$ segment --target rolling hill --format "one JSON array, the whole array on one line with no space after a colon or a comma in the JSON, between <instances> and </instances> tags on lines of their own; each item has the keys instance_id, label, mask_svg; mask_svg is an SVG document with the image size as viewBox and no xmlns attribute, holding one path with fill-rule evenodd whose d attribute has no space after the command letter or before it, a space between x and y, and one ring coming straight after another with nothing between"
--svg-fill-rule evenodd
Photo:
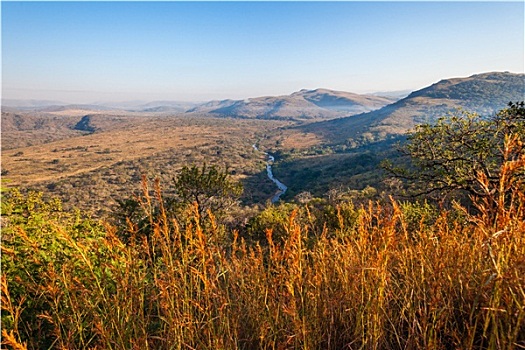
<instances>
[{"instance_id":1,"label":"rolling hill","mask_svg":"<svg viewBox=\"0 0 525 350\"><path fill-rule=\"evenodd\" d=\"M70 205L86 205L98 210L100 203L108 203L129 193L137 186L142 174L158 175L168 182L182 165L195 163L228 164L233 173L244 181L247 189L246 202L256 203L265 200L275 189L266 176L263 153L255 154L251 146L256 142L265 150L276 155L275 176L289 187L288 199L305 190L322 195L327 189L345 186L361 189L368 185L375 186L381 181L377 166L395 141L418 123L429 122L459 107L488 116L506 106L509 101L525 100L525 74L482 73L465 78L445 79L400 99L356 94L325 89L301 90L286 96L274 96L237 100L211 101L185 110L182 103L168 101L123 103L119 106L68 105L56 106L50 102L30 101L23 107L2 109L2 172L11 185L49 190L64 197Z\"/></svg>"},{"instance_id":2,"label":"rolling hill","mask_svg":"<svg viewBox=\"0 0 525 350\"><path fill-rule=\"evenodd\" d=\"M188 113L211 114L215 116L261 119L307 120L331 119L343 116L353 115L374 110L393 102L393 100L388 98L370 95L362 95L325 89L318 89L314 90L301 90L290 95L260 97L243 100L234 100L212 101L193 108L187 111Z\"/></svg>"},{"instance_id":3,"label":"rolling hill","mask_svg":"<svg viewBox=\"0 0 525 350\"><path fill-rule=\"evenodd\" d=\"M525 74L517 74L506 72L492 72L479 74L464 78L445 79L425 88L413 92L405 98L374 111L354 116L314 123L298 127L303 132L314 133L322 137L330 143L343 143L352 140L360 144L378 141L404 134L418 124L432 122L438 118L458 109L462 109L485 116L491 115L503 108L511 101L521 101L525 99Z\"/></svg>"}]
</instances>

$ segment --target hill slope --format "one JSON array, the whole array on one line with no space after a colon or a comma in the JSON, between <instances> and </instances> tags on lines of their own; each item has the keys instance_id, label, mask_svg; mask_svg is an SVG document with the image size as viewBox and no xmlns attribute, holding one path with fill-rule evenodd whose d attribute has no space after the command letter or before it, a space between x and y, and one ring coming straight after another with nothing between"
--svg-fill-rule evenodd
<instances>
[{"instance_id":1,"label":"hill slope","mask_svg":"<svg viewBox=\"0 0 525 350\"><path fill-rule=\"evenodd\" d=\"M398 100L399 99L370 95L364 95L347 92L329 90L327 89L317 89L315 90L302 90L291 95L294 96L299 96L319 107L332 110L346 112L352 114L357 114L367 112L378 109Z\"/></svg>"},{"instance_id":2,"label":"hill slope","mask_svg":"<svg viewBox=\"0 0 525 350\"><path fill-rule=\"evenodd\" d=\"M324 89L301 90L290 95L260 97L243 100L234 100L212 101L189 110L188 113L210 113L216 116L221 116L264 119L289 119L300 120L323 119L331 119L343 116L353 115L378 109L392 102L392 100L387 98L369 95L362 95Z\"/></svg>"},{"instance_id":3,"label":"hill slope","mask_svg":"<svg viewBox=\"0 0 525 350\"><path fill-rule=\"evenodd\" d=\"M525 99L525 74L491 72L463 78L446 79L410 94L409 96L375 111L354 116L330 121L315 123L300 127L304 130L318 134L334 143L340 143L352 139L362 143L379 140L403 134L418 124L435 121L439 117L443 116L460 108L486 116L490 115L505 107L511 101L520 101Z\"/></svg>"}]
</instances>

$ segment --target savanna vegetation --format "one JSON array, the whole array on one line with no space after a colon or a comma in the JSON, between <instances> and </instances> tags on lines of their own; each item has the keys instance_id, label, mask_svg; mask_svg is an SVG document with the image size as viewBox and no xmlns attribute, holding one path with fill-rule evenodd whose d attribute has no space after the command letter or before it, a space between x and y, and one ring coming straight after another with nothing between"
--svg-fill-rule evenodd
<instances>
[{"instance_id":1,"label":"savanna vegetation","mask_svg":"<svg viewBox=\"0 0 525 350\"><path fill-rule=\"evenodd\" d=\"M235 204L240 198L240 186L227 169L211 165L183 167L171 181L150 181L144 176L140 192L121 203L112 216L100 221L83 212L63 209L60 200L46 197L41 192L12 190L2 192L2 343L8 349L445 349L525 349L525 187L524 108L523 103L511 105L489 120L471 116L451 118L414 130L404 148L410 160L403 169L386 166L398 178L394 191L331 189L321 197L304 192L296 195L294 200L251 212ZM420 188L422 180L441 197L400 197Z\"/></svg>"},{"instance_id":2,"label":"savanna vegetation","mask_svg":"<svg viewBox=\"0 0 525 350\"><path fill-rule=\"evenodd\" d=\"M2 183L8 187L16 187L24 192L31 189L61 198L65 209L78 208L99 217L109 216L118 205L118 201L124 200L140 187L142 175L160 179L163 184L169 184L184 165L200 165L204 163L228 169L231 176L236 180L243 183L244 190L241 200L246 204L265 202L273 189L273 183L265 177L265 155L252 149L253 142L265 142L265 135L289 122L182 116L156 116L147 114L124 116L120 113L116 114L91 115L89 125L97 131L91 133L75 130L64 131L66 121L73 126L85 117L78 116L62 117L57 125L54 115L20 115L21 120L32 117L28 126L22 123L21 130L10 131L9 125L16 125L17 119L12 120L2 117ZM17 144L16 140L26 140L35 144L9 148ZM48 141L49 133L62 139ZM33 129L35 124L42 125L42 129Z\"/></svg>"}]
</instances>

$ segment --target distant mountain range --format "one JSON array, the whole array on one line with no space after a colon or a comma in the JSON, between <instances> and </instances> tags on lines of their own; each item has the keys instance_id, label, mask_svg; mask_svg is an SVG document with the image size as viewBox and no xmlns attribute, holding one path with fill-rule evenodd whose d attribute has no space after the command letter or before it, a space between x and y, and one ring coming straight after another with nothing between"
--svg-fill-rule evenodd
<instances>
[{"instance_id":1,"label":"distant mountain range","mask_svg":"<svg viewBox=\"0 0 525 350\"><path fill-rule=\"evenodd\" d=\"M210 114L217 116L265 119L290 119L294 120L321 119L331 119L343 116L353 115L378 109L395 101L395 99L371 95L362 95L346 92L336 91L325 89L307 90L303 89L290 95L261 97L242 100L234 100L212 101L195 107L187 111L187 113Z\"/></svg>"},{"instance_id":2,"label":"distant mountain range","mask_svg":"<svg viewBox=\"0 0 525 350\"><path fill-rule=\"evenodd\" d=\"M525 74L517 74L506 72L492 72L479 74L464 78L445 79L428 87L413 92L406 97L372 112L333 120L314 123L299 127L304 131L311 132L322 136L331 143L341 143L351 139L367 143L403 134L418 124L436 121L439 117L444 116L459 109L477 113L483 116L490 116L506 106L510 102L525 101Z\"/></svg>"},{"instance_id":3,"label":"distant mountain range","mask_svg":"<svg viewBox=\"0 0 525 350\"><path fill-rule=\"evenodd\" d=\"M358 114L375 110L395 101L399 98L373 95L362 95L353 93L324 89L308 90L304 89L289 95L260 97L238 100L231 99L201 103L170 101L159 101L147 102L135 101L115 103L83 104L66 104L54 101L18 100L3 100L2 105L4 110L10 111L14 109L38 112L60 112L68 110L102 111L116 110L134 112L156 113L163 114L185 113L197 115L209 115L217 117L299 120L316 120L329 119Z\"/></svg>"},{"instance_id":4,"label":"distant mountain range","mask_svg":"<svg viewBox=\"0 0 525 350\"><path fill-rule=\"evenodd\" d=\"M139 112L183 113L188 109L197 104L189 102L167 101L161 101L145 102L141 101L117 102L112 103L106 102L87 104L69 104L57 101L37 100L28 100L2 99L2 111L12 111L16 110L20 111L39 112L59 112L71 110L98 111L116 111Z\"/></svg>"},{"instance_id":5,"label":"distant mountain range","mask_svg":"<svg viewBox=\"0 0 525 350\"><path fill-rule=\"evenodd\" d=\"M183 113L197 104L191 102L171 101L151 101L153 102L142 103L133 105L131 103L127 106L122 106L118 104L112 104L108 103L108 106L110 106L127 110L141 112L149 112L172 113Z\"/></svg>"},{"instance_id":6,"label":"distant mountain range","mask_svg":"<svg viewBox=\"0 0 525 350\"><path fill-rule=\"evenodd\" d=\"M525 75L506 72L492 72L474 75L466 78L446 79L407 95L407 91L377 93L365 95L325 89L301 90L288 95L259 97L242 100L230 100L212 101L198 104L187 102L169 101L105 103L86 105L65 105L55 101L17 100L2 100L2 107L5 112L20 110L67 115L68 111L75 111L76 115L88 114L92 111L118 113L125 116L126 112L150 113L164 115L176 114L203 115L208 116L259 119L294 120L309 123L298 127L305 131L317 134L332 142L340 143L350 139L368 142L403 134L418 124L431 121L459 108L489 116L504 107L511 101L521 101L525 99Z\"/></svg>"},{"instance_id":7,"label":"distant mountain range","mask_svg":"<svg viewBox=\"0 0 525 350\"><path fill-rule=\"evenodd\" d=\"M2 98L2 109L8 107L22 109L29 109L47 107L53 106L66 105L65 103L58 101L45 100L41 100L27 99L29 100L21 99L8 99Z\"/></svg>"}]
</instances>

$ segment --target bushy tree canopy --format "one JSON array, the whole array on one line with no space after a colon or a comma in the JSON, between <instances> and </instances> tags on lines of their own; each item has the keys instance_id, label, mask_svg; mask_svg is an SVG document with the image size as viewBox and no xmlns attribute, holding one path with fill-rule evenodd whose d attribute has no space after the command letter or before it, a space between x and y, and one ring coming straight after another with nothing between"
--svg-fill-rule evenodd
<instances>
[{"instance_id":1,"label":"bushy tree canopy","mask_svg":"<svg viewBox=\"0 0 525 350\"><path fill-rule=\"evenodd\" d=\"M439 196L456 191L466 193L471 199L496 198L499 191L506 190L498 188L503 176L510 175L502 173L502 166L505 162L514 164L518 167L512 171L510 182L523 184L525 170L517 163L525 158L525 110L523 101L518 103L510 103L508 107L500 111L493 117L486 119L476 114L463 111L440 119L434 125L426 124L417 126L408 136L408 142L400 150L410 157L410 165L403 167L396 167L391 164L386 164L385 168L395 176L407 180L411 195L433 194Z\"/></svg>"},{"instance_id":2,"label":"bushy tree canopy","mask_svg":"<svg viewBox=\"0 0 525 350\"><path fill-rule=\"evenodd\" d=\"M179 201L186 204L197 203L199 212L202 216L208 209L215 213L226 209L236 202L242 193L243 189L241 184L230 179L226 170L222 170L214 166L207 166L205 163L202 167L192 166L193 167L184 166L177 177L174 180L174 188Z\"/></svg>"},{"instance_id":3,"label":"bushy tree canopy","mask_svg":"<svg viewBox=\"0 0 525 350\"><path fill-rule=\"evenodd\" d=\"M160 180L156 181L153 189L148 185L148 180L144 177L142 183L142 192L130 198L118 202L119 207L114 212L114 222L121 230L131 225L136 227L138 232L148 235L152 232L152 226L151 217L156 217L160 215L165 215L170 219L176 219L181 224L185 222L189 206L195 205L199 218L204 219L210 210L215 218L220 220L226 215L226 211L236 205L243 191L242 184L230 178L228 172L217 167L204 165L200 166L184 166L179 173L168 190L169 195L162 195ZM128 228L119 234L128 241Z\"/></svg>"}]
</instances>

